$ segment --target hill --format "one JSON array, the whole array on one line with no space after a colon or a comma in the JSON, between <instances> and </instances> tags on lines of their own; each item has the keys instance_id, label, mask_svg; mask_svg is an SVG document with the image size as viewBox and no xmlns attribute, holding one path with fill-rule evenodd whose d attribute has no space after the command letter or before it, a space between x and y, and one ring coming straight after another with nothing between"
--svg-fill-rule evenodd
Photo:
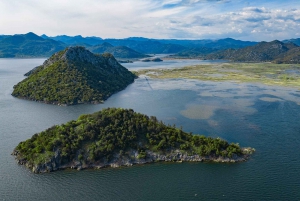
<instances>
[{"instance_id":1,"label":"hill","mask_svg":"<svg viewBox=\"0 0 300 201\"><path fill-rule=\"evenodd\" d=\"M295 47L297 48L293 48L288 51L277 56L275 60L272 62L277 63L281 64L279 63L292 64L300 64L300 47Z\"/></svg>"},{"instance_id":2,"label":"hill","mask_svg":"<svg viewBox=\"0 0 300 201\"><path fill-rule=\"evenodd\" d=\"M215 53L210 54L205 57L207 59L222 59L241 62L269 62L275 60L278 56L288 52L290 50L294 48L299 47L298 46L292 43L283 43L277 40L270 42L261 42L253 46L251 46L239 49L230 49L219 51Z\"/></svg>"},{"instance_id":3,"label":"hill","mask_svg":"<svg viewBox=\"0 0 300 201\"><path fill-rule=\"evenodd\" d=\"M197 135L192 135L174 127L168 126L159 121L154 117L149 117L140 113L136 113L131 109L123 109L109 108L89 115L82 115L76 120L71 121L65 124L54 126L40 133L33 135L31 139L19 143L12 153L19 164L24 165L36 173L52 171L67 168L74 168L78 169L87 168L94 168L127 166L158 161L205 161L228 162L245 161L254 150L250 148L246 149L240 148L238 144L230 143L218 138L215 139L208 137Z\"/></svg>"},{"instance_id":4,"label":"hill","mask_svg":"<svg viewBox=\"0 0 300 201\"><path fill-rule=\"evenodd\" d=\"M112 55L108 53L101 55L96 55L87 50L83 47L69 47L64 50L54 54L40 66L35 68L26 75L30 76L14 86L14 89L12 95L16 97L26 99L54 104L65 105L70 105L82 103L98 103L103 101L113 94L125 88L134 81L135 75L119 64Z\"/></svg>"},{"instance_id":5,"label":"hill","mask_svg":"<svg viewBox=\"0 0 300 201\"><path fill-rule=\"evenodd\" d=\"M170 56L170 57L181 58L202 58L211 53L218 51L218 49L209 48L205 47L200 47L202 48L192 48L186 49L175 54Z\"/></svg>"},{"instance_id":6,"label":"hill","mask_svg":"<svg viewBox=\"0 0 300 201\"><path fill-rule=\"evenodd\" d=\"M54 40L48 39L44 39L40 37L35 34L30 32L31 33L9 36L7 36L0 40L0 57L4 58L7 57L12 57L10 58L18 57L16 58L25 57L48 57L52 55L52 54L65 48L65 44L62 43Z\"/></svg>"},{"instance_id":7,"label":"hill","mask_svg":"<svg viewBox=\"0 0 300 201\"><path fill-rule=\"evenodd\" d=\"M104 44L93 46L88 48L91 52L96 53L103 53L107 52L112 54L116 58L124 59L127 58L144 58L149 56L136 51L132 49L125 46L119 46L115 47L107 42L103 43Z\"/></svg>"},{"instance_id":8,"label":"hill","mask_svg":"<svg viewBox=\"0 0 300 201\"><path fill-rule=\"evenodd\" d=\"M245 41L237 40L230 38L227 38L223 39L215 40L205 44L204 46L209 48L220 49L230 49L228 48L237 49L244 48L249 46L253 46L257 44L257 42L249 41Z\"/></svg>"}]
</instances>

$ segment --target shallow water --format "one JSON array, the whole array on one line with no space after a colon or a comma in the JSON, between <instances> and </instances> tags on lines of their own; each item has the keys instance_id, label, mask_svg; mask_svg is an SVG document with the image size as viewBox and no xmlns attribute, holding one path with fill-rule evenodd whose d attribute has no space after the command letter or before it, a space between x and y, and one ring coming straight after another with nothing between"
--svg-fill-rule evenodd
<instances>
[{"instance_id":1,"label":"shallow water","mask_svg":"<svg viewBox=\"0 0 300 201\"><path fill-rule=\"evenodd\" d=\"M42 63L45 59L0 59L0 196L0 200L298 200L300 196L300 160L299 156L300 130L300 91L282 87L271 87L259 84L239 84L232 82L221 83L179 79L165 80L155 80L143 77L138 79L124 90L114 95L103 104L97 105L82 105L63 107L18 99L11 96L13 85L25 78L23 74L34 67ZM250 146L256 148L256 152L248 162L233 164L195 163L163 163L115 169L91 170L80 171L68 170L45 174L33 174L23 167L18 165L10 154L18 143L55 124L60 124L76 118L81 114L94 112L107 107L117 107L132 108L136 111L156 116L167 124L182 126L185 131L223 138L231 142L239 142L241 146ZM132 69L140 67L138 63L125 65ZM162 65L154 62L150 65Z\"/></svg>"}]
</instances>

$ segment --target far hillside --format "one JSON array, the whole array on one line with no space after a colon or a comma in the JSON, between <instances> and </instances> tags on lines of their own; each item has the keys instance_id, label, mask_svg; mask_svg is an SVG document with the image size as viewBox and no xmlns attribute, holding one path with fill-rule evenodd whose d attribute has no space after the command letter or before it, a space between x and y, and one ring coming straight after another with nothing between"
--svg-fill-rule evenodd
<instances>
[{"instance_id":1,"label":"far hillside","mask_svg":"<svg viewBox=\"0 0 300 201\"><path fill-rule=\"evenodd\" d=\"M233 61L238 62L265 62L288 63L299 63L299 46L293 43L284 43L277 40L270 42L261 42L255 45L239 49L229 49L216 52L208 55L203 58L205 59L220 59Z\"/></svg>"},{"instance_id":2,"label":"far hillside","mask_svg":"<svg viewBox=\"0 0 300 201\"><path fill-rule=\"evenodd\" d=\"M114 46L109 43L105 42L104 44L93 46L88 48L91 52L96 53L110 53L116 58L125 59L142 58L149 57L149 56L142 53L136 51L132 49L125 46Z\"/></svg>"}]
</instances>

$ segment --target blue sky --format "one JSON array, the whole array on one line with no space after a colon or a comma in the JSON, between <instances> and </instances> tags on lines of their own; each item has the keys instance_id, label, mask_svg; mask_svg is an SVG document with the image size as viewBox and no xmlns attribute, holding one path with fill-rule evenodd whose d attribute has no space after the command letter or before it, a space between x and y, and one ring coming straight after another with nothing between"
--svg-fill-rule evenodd
<instances>
[{"instance_id":1,"label":"blue sky","mask_svg":"<svg viewBox=\"0 0 300 201\"><path fill-rule=\"evenodd\" d=\"M33 0L12 1L0 0L0 34L9 34L33 32L40 35L44 33L51 36L66 34L69 35L98 36L104 38L123 38L135 36L155 38L200 39L217 39L229 37L242 40L263 41L280 40L292 38L300 38L300 0L272 0L253 0L249 1L243 0L84 0L53 0L49 1Z\"/></svg>"}]
</instances>

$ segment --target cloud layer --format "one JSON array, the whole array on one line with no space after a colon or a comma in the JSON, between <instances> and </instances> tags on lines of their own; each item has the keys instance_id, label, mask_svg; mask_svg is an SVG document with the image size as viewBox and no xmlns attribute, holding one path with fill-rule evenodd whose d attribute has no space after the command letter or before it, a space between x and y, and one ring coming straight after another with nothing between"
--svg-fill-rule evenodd
<instances>
[{"instance_id":1,"label":"cloud layer","mask_svg":"<svg viewBox=\"0 0 300 201\"><path fill-rule=\"evenodd\" d=\"M154 38L175 38L198 39L212 39L230 37L243 40L268 41L276 39L283 39L300 37L300 4L295 4L295 0L285 0L284 2L277 0L251 0L253 1L237 0L233 1L227 0L116 0L105 1L93 0L63 0L42 1L34 0L12 1L0 0L0 20L1 34L25 33L31 31L38 34L59 35L65 34L70 35L99 36L105 38L123 38L133 36L138 36Z\"/></svg>"}]
</instances>

